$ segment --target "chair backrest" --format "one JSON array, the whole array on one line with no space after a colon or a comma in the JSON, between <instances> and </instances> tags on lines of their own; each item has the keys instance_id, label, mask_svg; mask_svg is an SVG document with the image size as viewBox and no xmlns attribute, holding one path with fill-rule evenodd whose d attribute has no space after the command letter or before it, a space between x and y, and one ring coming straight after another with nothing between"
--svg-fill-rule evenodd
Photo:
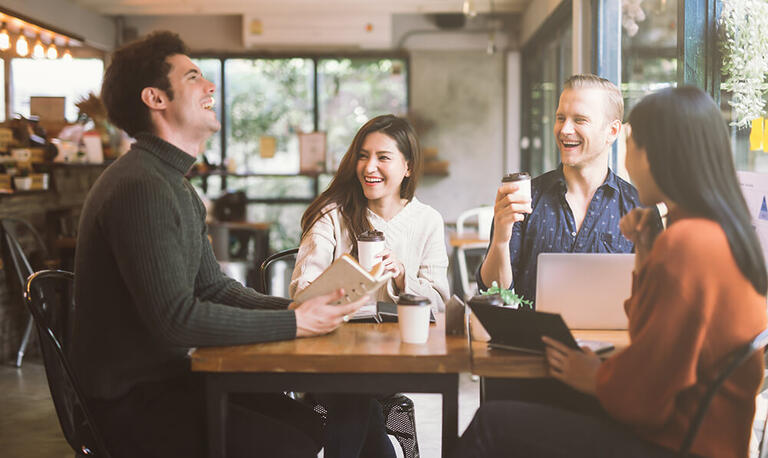
<instances>
[{"instance_id":1,"label":"chair backrest","mask_svg":"<svg viewBox=\"0 0 768 458\"><path fill-rule=\"evenodd\" d=\"M74 275L70 272L55 270L44 270L31 275L27 282L25 292L26 302L37 328L50 391L64 436L74 451L81 455L91 455L101 457L109 457L92 415L87 406L77 378L69 363L66 349L69 339L71 326L70 319L74 310Z\"/></svg>"},{"instance_id":2,"label":"chair backrest","mask_svg":"<svg viewBox=\"0 0 768 458\"><path fill-rule=\"evenodd\" d=\"M723 384L737 368L751 357L756 351L765 349L768 344L768 328L756 336L753 340L730 353L724 360L722 367L714 379L709 383L697 410L692 420L687 433L678 452L682 456L687 456L711 402L717 392Z\"/></svg>"},{"instance_id":3,"label":"chair backrest","mask_svg":"<svg viewBox=\"0 0 768 458\"><path fill-rule=\"evenodd\" d=\"M268 287L267 280L267 273L270 266L275 262L279 260L284 260L292 256L297 256L299 248L293 248L274 253L266 258L259 267L258 276L259 274L259 291L265 294L271 294Z\"/></svg>"},{"instance_id":4,"label":"chair backrest","mask_svg":"<svg viewBox=\"0 0 768 458\"><path fill-rule=\"evenodd\" d=\"M477 217L478 237L485 240L490 239L490 232L493 219L493 207L486 206L482 206L463 211L458 217L456 221L456 234L461 235L465 232L464 225L467 219Z\"/></svg>"},{"instance_id":5,"label":"chair backrest","mask_svg":"<svg viewBox=\"0 0 768 458\"><path fill-rule=\"evenodd\" d=\"M2 218L0 222L3 232L3 238L7 247L9 256L19 281L20 289L24 290L27 278L34 272L33 268L18 240L18 229L21 228L32 235L37 245L36 249L40 251L45 258L48 258L47 248L41 236L29 222L25 220L16 218Z\"/></svg>"}]
</instances>

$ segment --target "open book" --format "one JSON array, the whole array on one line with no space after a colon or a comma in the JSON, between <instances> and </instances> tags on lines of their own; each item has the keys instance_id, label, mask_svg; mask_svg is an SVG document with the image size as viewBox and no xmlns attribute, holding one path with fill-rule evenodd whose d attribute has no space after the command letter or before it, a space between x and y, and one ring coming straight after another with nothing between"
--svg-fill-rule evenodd
<instances>
[{"instance_id":1,"label":"open book","mask_svg":"<svg viewBox=\"0 0 768 458\"><path fill-rule=\"evenodd\" d=\"M366 271L354 258L346 254L336 260L316 279L294 297L295 302L303 302L315 297L331 293L340 288L344 289L346 295L334 304L344 304L352 302L366 295L370 296L370 303L362 307L348 319L377 318L376 292L387 283L391 276L391 272L384 272L381 264L376 265L371 272Z\"/></svg>"}]
</instances>

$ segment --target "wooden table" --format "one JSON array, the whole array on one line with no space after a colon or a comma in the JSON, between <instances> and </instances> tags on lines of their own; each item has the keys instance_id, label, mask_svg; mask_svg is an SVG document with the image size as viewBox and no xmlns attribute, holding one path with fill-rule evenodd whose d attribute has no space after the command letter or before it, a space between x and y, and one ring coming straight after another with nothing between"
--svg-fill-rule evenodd
<instances>
[{"instance_id":1,"label":"wooden table","mask_svg":"<svg viewBox=\"0 0 768 458\"><path fill-rule=\"evenodd\" d=\"M280 392L284 391L369 393L408 392L441 393L443 397L442 422L442 444L443 456L453 449L458 437L458 373L470 370L469 347L465 336L444 336L444 316L440 313L435 324L431 325L428 343L422 345L401 344L397 323L370 324L346 323L333 333L325 336L287 341L229 347L198 348L191 353L191 369L203 373L206 380L209 456L213 458L224 458L228 393L236 392Z\"/></svg>"},{"instance_id":2,"label":"wooden table","mask_svg":"<svg viewBox=\"0 0 768 458\"><path fill-rule=\"evenodd\" d=\"M489 349L486 342L472 341L471 346L472 373L480 376L480 403L495 399L506 399L505 388L514 379L550 378L545 356L522 352L502 349ZM577 339L606 341L612 343L615 349L600 356L607 357L627 347L629 343L628 331L606 330L571 330Z\"/></svg>"},{"instance_id":3,"label":"wooden table","mask_svg":"<svg viewBox=\"0 0 768 458\"><path fill-rule=\"evenodd\" d=\"M472 373L484 377L513 378L537 378L548 377L547 366L544 356L522 352L499 349L489 349L486 342L473 341L471 347ZM627 347L629 343L629 336L627 331L611 330L573 330L572 332L577 339L608 341L614 344L615 349L602 355L606 357Z\"/></svg>"},{"instance_id":4,"label":"wooden table","mask_svg":"<svg viewBox=\"0 0 768 458\"><path fill-rule=\"evenodd\" d=\"M474 247L481 246L484 248L488 246L490 240L482 238L475 232L465 232L460 235L454 232L449 234L449 244L455 248Z\"/></svg>"}]
</instances>

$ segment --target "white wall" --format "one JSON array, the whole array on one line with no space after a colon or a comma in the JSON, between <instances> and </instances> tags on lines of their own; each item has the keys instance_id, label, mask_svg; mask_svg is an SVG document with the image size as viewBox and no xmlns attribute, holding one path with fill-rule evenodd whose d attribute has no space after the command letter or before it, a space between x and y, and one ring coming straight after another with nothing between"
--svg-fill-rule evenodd
<instances>
[{"instance_id":1,"label":"white wall","mask_svg":"<svg viewBox=\"0 0 768 458\"><path fill-rule=\"evenodd\" d=\"M90 46L105 50L113 49L115 42L115 25L112 19L84 9L70 0L3 0L3 6L13 11L33 19L74 34L82 36Z\"/></svg>"},{"instance_id":2,"label":"white wall","mask_svg":"<svg viewBox=\"0 0 768 458\"><path fill-rule=\"evenodd\" d=\"M454 221L462 211L476 206L492 204L503 172L503 132L504 126L503 79L505 60L504 53L488 54L476 51L414 51L411 56L411 107L417 114L434 123L434 128L422 135L422 145L437 147L440 159L450 161L450 175L446 177L425 177L417 193L420 200L436 208L443 216L446 221Z\"/></svg>"},{"instance_id":3,"label":"white wall","mask_svg":"<svg viewBox=\"0 0 768 458\"><path fill-rule=\"evenodd\" d=\"M189 15L185 16L125 16L125 28L134 27L140 37L156 30L170 30L179 34L189 48L197 52L214 51L224 51L237 52L246 50L243 45L242 30L242 17L238 15L200 16Z\"/></svg>"}]
</instances>

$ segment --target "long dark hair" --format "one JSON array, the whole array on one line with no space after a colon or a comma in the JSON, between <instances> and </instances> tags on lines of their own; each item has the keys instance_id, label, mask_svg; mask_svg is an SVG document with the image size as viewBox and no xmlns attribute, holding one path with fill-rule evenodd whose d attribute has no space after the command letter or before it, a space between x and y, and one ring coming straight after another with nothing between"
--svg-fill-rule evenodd
<instances>
[{"instance_id":1,"label":"long dark hair","mask_svg":"<svg viewBox=\"0 0 768 458\"><path fill-rule=\"evenodd\" d=\"M765 295L768 288L768 280L765 263L757 236L752 226L750 215L736 176L727 128L718 107L710 97L700 89L692 86L666 89L645 97L634 107L629 117L633 141L646 151L652 175L662 192L686 211L714 220L723 228L737 265L759 293Z\"/></svg>"},{"instance_id":2,"label":"long dark hair","mask_svg":"<svg viewBox=\"0 0 768 458\"><path fill-rule=\"evenodd\" d=\"M366 216L367 201L356 173L356 169L359 153L367 136L375 132L383 133L393 139L404 156L410 171L410 176L404 178L401 184L400 197L410 201L413 197L422 168L423 158L420 146L413 128L407 120L393 115L381 115L370 120L359 129L347 151L341 161L337 172L326 190L311 203L303 215L301 220L302 234L307 234L312 226L329 210L328 206L334 204L340 209L343 222L348 227L352 238L372 228Z\"/></svg>"}]
</instances>

